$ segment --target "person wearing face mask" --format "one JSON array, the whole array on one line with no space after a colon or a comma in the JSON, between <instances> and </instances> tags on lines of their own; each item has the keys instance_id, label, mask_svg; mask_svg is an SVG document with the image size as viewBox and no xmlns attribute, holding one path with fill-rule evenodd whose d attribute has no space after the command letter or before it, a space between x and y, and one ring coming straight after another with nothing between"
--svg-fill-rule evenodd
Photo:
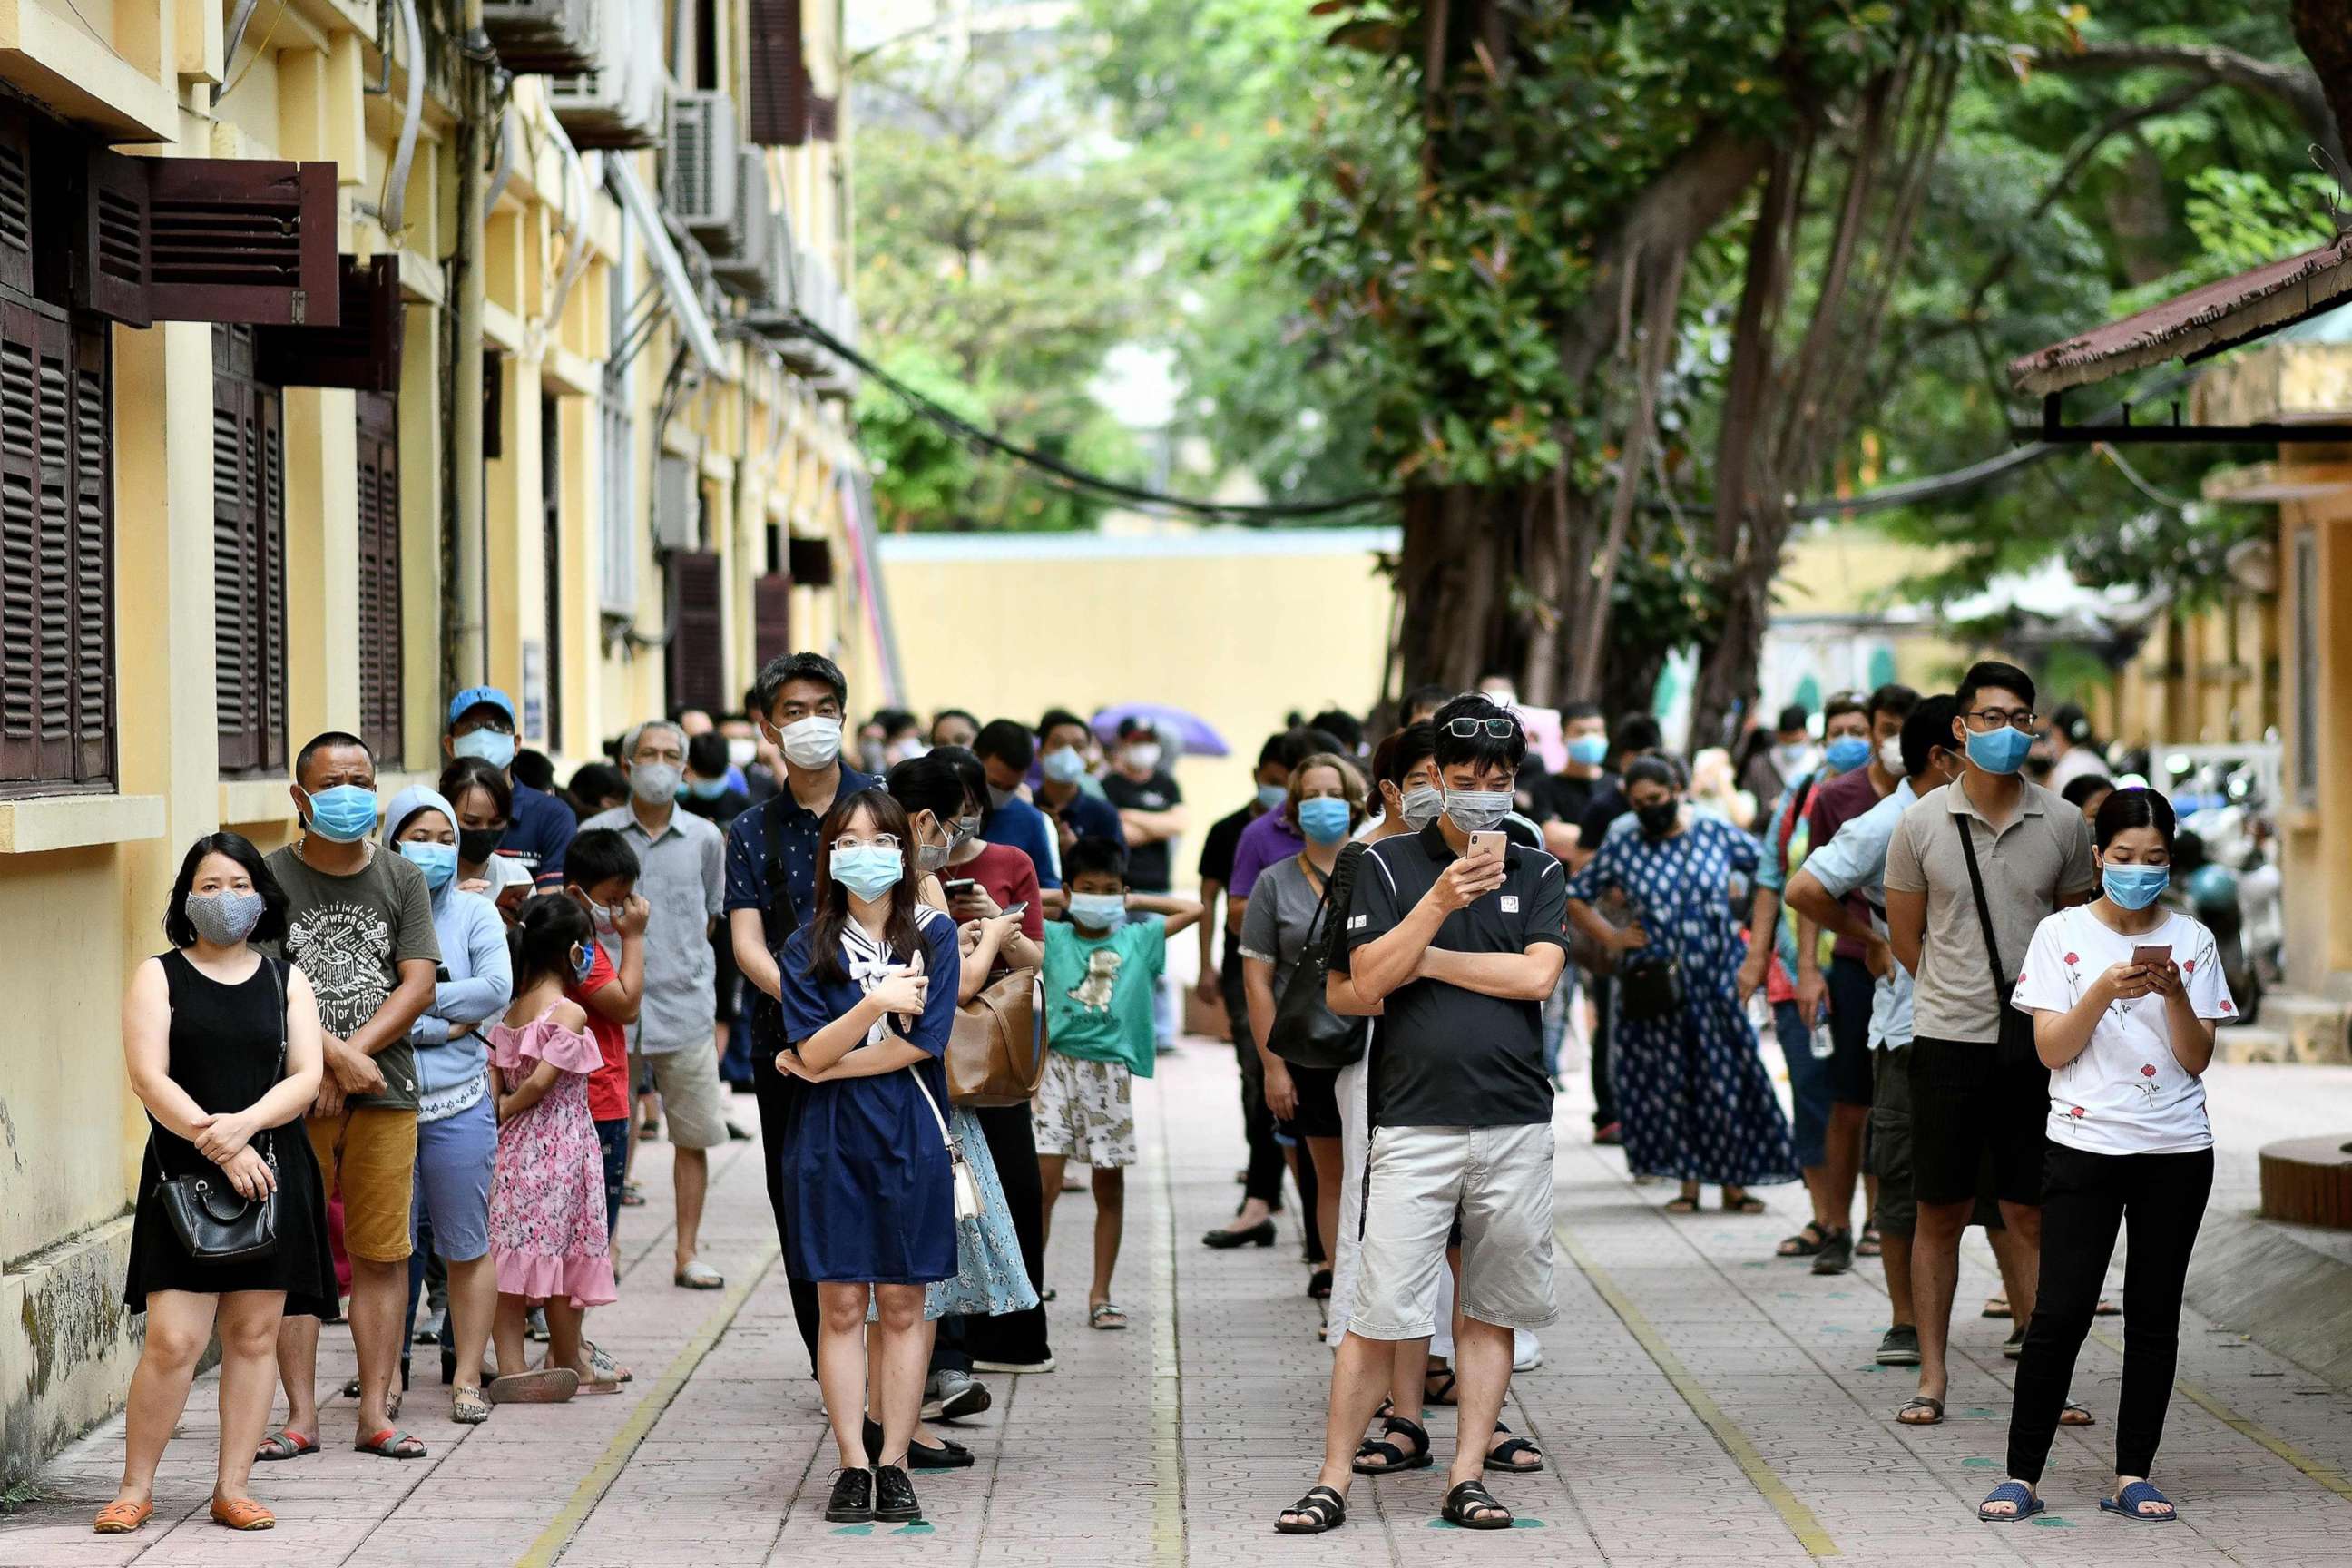
<instances>
[{"instance_id":1,"label":"person wearing face mask","mask_svg":"<svg viewBox=\"0 0 2352 1568\"><path fill-rule=\"evenodd\" d=\"M1058 835L1042 812L1024 795L1026 775L1037 753L1034 735L1018 721L999 718L982 727L971 748L981 760L987 777L987 805L982 816L981 837L1027 854L1034 863L1041 888L1050 889L1061 887Z\"/></svg>"},{"instance_id":2,"label":"person wearing face mask","mask_svg":"<svg viewBox=\"0 0 2352 1568\"><path fill-rule=\"evenodd\" d=\"M677 806L686 760L686 737L675 723L654 720L635 728L625 741L622 759L633 795L628 805L587 820L582 829L607 828L620 833L639 863L638 893L648 904L642 999L632 1047L650 1067L665 1109L675 1171L674 1284L705 1291L723 1287L723 1276L698 1257L710 1149L727 1142L713 1016L716 969L711 939L726 899L726 837L709 821Z\"/></svg>"},{"instance_id":3,"label":"person wearing face mask","mask_svg":"<svg viewBox=\"0 0 2352 1568\"><path fill-rule=\"evenodd\" d=\"M1755 839L1725 824L1696 815L1685 821L1676 771L1667 761L1651 756L1629 764L1623 779L1636 827L1612 833L1570 884L1569 917L1591 939L1621 954L1613 1049L1627 1165L1632 1173L1675 1179L1681 1192L1664 1206L1670 1214L1697 1213L1702 1184L1720 1184L1726 1212L1761 1215L1766 1207L1748 1188L1797 1180L1788 1125L1733 984L1743 953L1727 895L1734 873L1755 874L1759 853ZM1604 889L1622 889L1634 916L1631 924L1613 927L1594 910ZM1624 954L1670 959L1675 968L1664 983L1641 982Z\"/></svg>"},{"instance_id":4,"label":"person wearing face mask","mask_svg":"<svg viewBox=\"0 0 2352 1568\"><path fill-rule=\"evenodd\" d=\"M2136 787L2115 791L2098 809L2094 833L2101 870L2101 897L2046 917L2029 946L2011 1005L2032 1018L2037 1061L2049 1071L2041 1287L2019 1361L2005 1481L1979 1506L1979 1518L2008 1521L2042 1510L2037 1491L2119 1230L2128 1227L2126 1345L2116 1440L2115 1484L2100 1509L2141 1521L2171 1521L2176 1508L2148 1479L2172 1393L2183 1289L2192 1247L2212 1184L2214 1155L2202 1076L2212 1058L2216 1026L2235 1014L2214 936L2201 924L2157 902L2169 881L2176 826L2172 806L2159 792Z\"/></svg>"},{"instance_id":5,"label":"person wearing face mask","mask_svg":"<svg viewBox=\"0 0 2352 1568\"><path fill-rule=\"evenodd\" d=\"M404 1337L416 1147L417 1080L409 1031L435 997L440 952L425 877L411 860L370 842L378 821L374 761L363 741L344 731L314 736L297 755L290 795L301 826L296 839L266 858L270 875L285 891L289 905L280 954L309 976L318 1001L326 1071L306 1127L327 1188L343 1197L345 1250L353 1270L349 1315L359 1369L358 1445L362 1451L393 1459L422 1457L425 1445L392 1425L393 1384ZM320 1436L316 1381L318 1321L294 1316L280 1325L279 1358L289 1405L288 1421L257 1450L261 1460L283 1460L317 1451Z\"/></svg>"},{"instance_id":6,"label":"person wearing face mask","mask_svg":"<svg viewBox=\"0 0 2352 1568\"><path fill-rule=\"evenodd\" d=\"M518 744L516 710L509 695L496 687L477 686L458 692L448 706L448 725L443 740L443 753L451 760L478 757L508 776L512 791L511 818L498 852L520 862L542 889L560 886L564 851L580 820L560 797L516 781L511 773Z\"/></svg>"},{"instance_id":7,"label":"person wearing face mask","mask_svg":"<svg viewBox=\"0 0 2352 1568\"><path fill-rule=\"evenodd\" d=\"M928 739L933 749L952 747L970 750L977 737L981 725L977 718L968 710L952 707L940 710L934 717Z\"/></svg>"},{"instance_id":8,"label":"person wearing face mask","mask_svg":"<svg viewBox=\"0 0 2352 1568\"><path fill-rule=\"evenodd\" d=\"M1100 781L1104 795L1117 810L1123 843L1130 848L1129 881L1136 891L1162 896L1171 889L1174 845L1190 823L1180 787L1167 766L1167 750L1150 720L1133 717L1121 721L1112 766ZM1153 994L1153 1013L1157 1049L1161 1055L1173 1051L1178 1020L1171 993L1164 984Z\"/></svg>"},{"instance_id":9,"label":"person wearing face mask","mask_svg":"<svg viewBox=\"0 0 2352 1568\"><path fill-rule=\"evenodd\" d=\"M2021 669L1996 660L1974 665L1959 686L1950 734L1966 765L1961 778L1924 796L1905 813L1889 845L1885 879L1890 945L1897 961L1915 976L1915 1039L1909 1068L1916 1224L1911 1267L1922 1349L1918 1391L1897 1415L1908 1425L1938 1424L1948 1389L1947 1342L1960 1234L1970 1220L1981 1167L1990 1158L1994 1193L2021 1256L2008 1303L2019 1322L2030 1322L2034 1309L2050 1078L2009 997L2017 969L2043 919L2088 898L2099 881L2087 824L2063 798L2019 776L2035 721L2033 680Z\"/></svg>"},{"instance_id":10,"label":"person wearing face mask","mask_svg":"<svg viewBox=\"0 0 2352 1568\"><path fill-rule=\"evenodd\" d=\"M505 773L482 759L467 757L450 762L443 770L436 788L456 813L457 864L457 889L489 899L508 916L533 889L532 877L519 859L498 853L510 823L512 787Z\"/></svg>"},{"instance_id":11,"label":"person wearing face mask","mask_svg":"<svg viewBox=\"0 0 2352 1568\"><path fill-rule=\"evenodd\" d=\"M129 1388L121 1485L92 1525L98 1534L131 1534L152 1516L154 1473L184 1411L199 1361L217 1331L221 1352L219 1453L209 1517L228 1529L268 1530L277 1520L249 1491L250 1468L269 1415L273 1351L286 1313L318 1319L337 1308L323 1186L311 1147L298 1129L322 1080L321 1027L311 985L302 973L256 948L284 938L289 900L250 841L226 831L198 839L183 858L163 921L172 950L138 966L122 1005L122 1048L131 1088L146 1110L150 1128L138 1185L122 1305L146 1323L137 1367ZM165 1179L205 1177L273 1207L278 1246L264 1257L227 1261L194 1258L180 1241L160 1194Z\"/></svg>"},{"instance_id":12,"label":"person wearing face mask","mask_svg":"<svg viewBox=\"0 0 2352 1568\"><path fill-rule=\"evenodd\" d=\"M731 773L726 741L713 730L688 737L686 773L677 801L685 809L714 824L724 833L735 817L751 805L750 800ZM723 1080L737 1092L750 1092L752 1079L751 1045L748 1033L738 1026L740 976L733 957L731 932L721 927L711 937L715 969L714 1025Z\"/></svg>"},{"instance_id":13,"label":"person wearing face mask","mask_svg":"<svg viewBox=\"0 0 2352 1568\"><path fill-rule=\"evenodd\" d=\"M480 1026L501 1013L512 996L512 978L505 922L489 900L457 888L459 851L456 808L438 792L414 785L393 797L384 817L384 844L419 867L431 891L434 921L442 956L433 1005L411 1026L418 1093L416 1162L413 1197L413 1231L420 1241L427 1232L448 1273L445 1380L452 1384L452 1420L471 1425L488 1419L490 1406L482 1393L482 1361L496 1308L496 1279L489 1259L488 1194L499 1140ZM422 1253L411 1255L407 1320L413 1320L426 1273Z\"/></svg>"},{"instance_id":14,"label":"person wearing face mask","mask_svg":"<svg viewBox=\"0 0 2352 1568\"><path fill-rule=\"evenodd\" d=\"M1759 802L1778 800L1790 785L1818 764L1818 754L1810 738L1810 715L1803 706L1792 703L1780 710L1769 737L1759 732L1743 750L1740 784Z\"/></svg>"},{"instance_id":15,"label":"person wearing face mask","mask_svg":"<svg viewBox=\"0 0 2352 1568\"><path fill-rule=\"evenodd\" d=\"M1094 780L1088 769L1087 752L1094 737L1085 721L1065 709L1049 710L1039 723L1035 781L1032 788L1035 805L1054 821L1060 851L1065 855L1080 837L1107 837L1124 844L1128 841L1120 813L1101 792L1107 787Z\"/></svg>"}]
</instances>

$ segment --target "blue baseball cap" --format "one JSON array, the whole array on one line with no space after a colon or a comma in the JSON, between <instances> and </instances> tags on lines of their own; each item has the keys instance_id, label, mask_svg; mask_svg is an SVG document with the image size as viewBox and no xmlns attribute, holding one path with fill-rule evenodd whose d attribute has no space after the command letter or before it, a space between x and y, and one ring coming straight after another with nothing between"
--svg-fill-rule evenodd
<instances>
[{"instance_id":1,"label":"blue baseball cap","mask_svg":"<svg viewBox=\"0 0 2352 1568\"><path fill-rule=\"evenodd\" d=\"M505 714L509 729L517 725L517 713L511 700L502 689L488 685L481 685L461 690L451 700L448 710L448 723L453 725L470 710L485 705L496 708Z\"/></svg>"}]
</instances>

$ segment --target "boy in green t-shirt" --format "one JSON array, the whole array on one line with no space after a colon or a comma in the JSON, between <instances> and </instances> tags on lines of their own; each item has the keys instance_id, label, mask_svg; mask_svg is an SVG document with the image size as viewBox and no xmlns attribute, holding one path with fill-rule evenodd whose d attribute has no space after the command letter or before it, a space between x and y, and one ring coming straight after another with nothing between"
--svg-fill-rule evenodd
<instances>
[{"instance_id":1,"label":"boy in green t-shirt","mask_svg":"<svg viewBox=\"0 0 2352 1568\"><path fill-rule=\"evenodd\" d=\"M1132 1102L1132 1078L1151 1076L1156 1055L1152 999L1165 967L1167 937L1196 922L1202 910L1197 901L1128 891L1125 848L1108 837L1080 838L1064 858L1066 889L1042 895L1048 910L1066 904L1068 919L1050 921L1045 929L1043 972L1050 1053L1032 1109L1048 1234L1066 1159L1080 1156L1090 1165L1097 1212L1088 1324L1096 1330L1124 1330L1128 1317L1110 1299L1110 1283L1123 1235L1124 1169L1138 1160Z\"/></svg>"}]
</instances>

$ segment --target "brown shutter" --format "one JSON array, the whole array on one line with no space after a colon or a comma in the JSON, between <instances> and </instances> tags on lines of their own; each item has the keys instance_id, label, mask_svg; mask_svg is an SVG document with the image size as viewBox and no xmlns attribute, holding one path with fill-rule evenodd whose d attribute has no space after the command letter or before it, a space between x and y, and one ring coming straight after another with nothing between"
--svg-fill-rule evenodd
<instances>
[{"instance_id":1,"label":"brown shutter","mask_svg":"<svg viewBox=\"0 0 2352 1568\"><path fill-rule=\"evenodd\" d=\"M753 586L755 662L763 668L772 659L791 653L790 595L793 584L788 573L772 573L755 579Z\"/></svg>"},{"instance_id":2,"label":"brown shutter","mask_svg":"<svg viewBox=\"0 0 2352 1568\"><path fill-rule=\"evenodd\" d=\"M831 587L834 582L834 566L829 542L824 539L793 535L787 538L787 569L791 581L800 586L814 588Z\"/></svg>"},{"instance_id":3,"label":"brown shutter","mask_svg":"<svg viewBox=\"0 0 2352 1568\"><path fill-rule=\"evenodd\" d=\"M151 268L149 232L151 160L133 159L95 146L82 149L66 200L64 216L72 227L67 257L70 295L74 307L140 328L152 324L147 283Z\"/></svg>"},{"instance_id":4,"label":"brown shutter","mask_svg":"<svg viewBox=\"0 0 2352 1568\"><path fill-rule=\"evenodd\" d=\"M340 257L340 320L332 326L263 326L256 331L257 378L282 387L290 385L346 387L364 393L395 393L400 387L404 305L398 280L396 257L387 253L364 263L351 256Z\"/></svg>"},{"instance_id":5,"label":"brown shutter","mask_svg":"<svg viewBox=\"0 0 2352 1568\"><path fill-rule=\"evenodd\" d=\"M361 733L383 766L398 769L404 754L404 674L397 402L386 395L369 393L357 397L358 614Z\"/></svg>"},{"instance_id":6,"label":"brown shutter","mask_svg":"<svg viewBox=\"0 0 2352 1568\"><path fill-rule=\"evenodd\" d=\"M73 453L72 717L72 776L79 782L111 781L113 775L112 668L111 474L109 458L111 437L110 331L103 324L84 323L74 331L72 367Z\"/></svg>"},{"instance_id":7,"label":"brown shutter","mask_svg":"<svg viewBox=\"0 0 2352 1568\"><path fill-rule=\"evenodd\" d=\"M712 552L679 552L669 554L671 639L668 648L668 682L672 710L693 707L717 713L728 709L724 689L723 574L719 557Z\"/></svg>"},{"instance_id":8,"label":"brown shutter","mask_svg":"<svg viewBox=\"0 0 2352 1568\"><path fill-rule=\"evenodd\" d=\"M812 96L808 100L808 135L811 140L827 142L838 140L838 102L836 99Z\"/></svg>"},{"instance_id":9,"label":"brown shutter","mask_svg":"<svg viewBox=\"0 0 2352 1568\"><path fill-rule=\"evenodd\" d=\"M759 146L797 146L808 140L809 84L803 47L802 0L748 0L748 99L749 142Z\"/></svg>"},{"instance_id":10,"label":"brown shutter","mask_svg":"<svg viewBox=\"0 0 2352 1568\"><path fill-rule=\"evenodd\" d=\"M40 776L39 706L39 658L46 609L41 581L39 333L40 318L30 310L0 297L0 779L33 779Z\"/></svg>"},{"instance_id":11,"label":"brown shutter","mask_svg":"<svg viewBox=\"0 0 2352 1568\"><path fill-rule=\"evenodd\" d=\"M341 318L335 164L252 160L132 159L148 173L148 308L153 319L280 325L335 326Z\"/></svg>"},{"instance_id":12,"label":"brown shutter","mask_svg":"<svg viewBox=\"0 0 2352 1568\"><path fill-rule=\"evenodd\" d=\"M216 710L221 767L225 773L264 773L282 770L286 763L284 656L285 630L283 483L279 396L276 389L253 379L251 332L225 327L215 329L214 452Z\"/></svg>"},{"instance_id":13,"label":"brown shutter","mask_svg":"<svg viewBox=\"0 0 2352 1568\"><path fill-rule=\"evenodd\" d=\"M29 127L22 116L0 110L0 284L29 294L35 286L32 251L33 158Z\"/></svg>"}]
</instances>

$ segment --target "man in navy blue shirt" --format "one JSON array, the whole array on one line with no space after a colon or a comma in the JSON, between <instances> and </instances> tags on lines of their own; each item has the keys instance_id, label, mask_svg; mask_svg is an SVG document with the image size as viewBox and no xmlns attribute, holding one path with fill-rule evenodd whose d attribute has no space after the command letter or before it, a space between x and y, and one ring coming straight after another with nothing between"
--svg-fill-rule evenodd
<instances>
[{"instance_id":1,"label":"man in navy blue shirt","mask_svg":"<svg viewBox=\"0 0 2352 1568\"><path fill-rule=\"evenodd\" d=\"M1017 849L1027 855L1035 866L1040 890L1061 888L1056 833L1035 805L1021 798L1019 793L1036 751L1029 730L1018 721L1001 718L982 727L971 745L986 773L990 797L979 835L982 840Z\"/></svg>"},{"instance_id":2,"label":"man in navy blue shirt","mask_svg":"<svg viewBox=\"0 0 2352 1568\"><path fill-rule=\"evenodd\" d=\"M1087 790L1087 748L1093 736L1086 721L1066 710L1054 709L1044 716L1038 728L1039 781L1033 787L1035 806L1054 820L1057 832L1057 851L1066 855L1080 837L1106 837L1124 845L1126 838L1118 810L1105 798Z\"/></svg>"},{"instance_id":3,"label":"man in navy blue shirt","mask_svg":"<svg viewBox=\"0 0 2352 1568\"><path fill-rule=\"evenodd\" d=\"M509 824L496 852L520 862L541 891L561 889L564 853L577 829L578 817L562 799L513 779L512 763L517 749L517 717L511 699L499 688L484 685L462 689L450 702L443 749L448 758L479 757L508 774L513 797Z\"/></svg>"}]
</instances>

